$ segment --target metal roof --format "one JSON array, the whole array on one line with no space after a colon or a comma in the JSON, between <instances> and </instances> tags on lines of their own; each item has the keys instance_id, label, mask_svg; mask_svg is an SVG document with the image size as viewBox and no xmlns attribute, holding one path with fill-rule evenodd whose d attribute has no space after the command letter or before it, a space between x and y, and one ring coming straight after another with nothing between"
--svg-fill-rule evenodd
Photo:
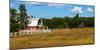
<instances>
[{"instance_id":1,"label":"metal roof","mask_svg":"<svg viewBox=\"0 0 100 50\"><path fill-rule=\"evenodd\" d=\"M33 18L29 19L30 24L27 25L29 26L38 26L38 22L40 18Z\"/></svg>"}]
</instances>

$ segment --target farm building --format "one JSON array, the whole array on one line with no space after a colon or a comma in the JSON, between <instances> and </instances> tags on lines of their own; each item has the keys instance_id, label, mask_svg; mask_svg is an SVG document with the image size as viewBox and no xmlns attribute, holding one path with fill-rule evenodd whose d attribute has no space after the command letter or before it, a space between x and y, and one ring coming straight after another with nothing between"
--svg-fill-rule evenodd
<instances>
[{"instance_id":1,"label":"farm building","mask_svg":"<svg viewBox=\"0 0 100 50\"><path fill-rule=\"evenodd\" d=\"M29 17L29 23L27 28L30 29L42 29L43 23L41 18L35 18Z\"/></svg>"},{"instance_id":2,"label":"farm building","mask_svg":"<svg viewBox=\"0 0 100 50\"><path fill-rule=\"evenodd\" d=\"M21 32L50 32L52 31L48 29L48 26L43 26L43 22L41 18L33 18L32 16L28 16L29 23L28 23L26 28L22 30L18 31Z\"/></svg>"},{"instance_id":3,"label":"farm building","mask_svg":"<svg viewBox=\"0 0 100 50\"><path fill-rule=\"evenodd\" d=\"M28 16L29 23L28 23L26 28L22 30L18 31L21 32L33 32L37 30L42 30L43 28L43 23L41 18L33 18L32 16Z\"/></svg>"}]
</instances>

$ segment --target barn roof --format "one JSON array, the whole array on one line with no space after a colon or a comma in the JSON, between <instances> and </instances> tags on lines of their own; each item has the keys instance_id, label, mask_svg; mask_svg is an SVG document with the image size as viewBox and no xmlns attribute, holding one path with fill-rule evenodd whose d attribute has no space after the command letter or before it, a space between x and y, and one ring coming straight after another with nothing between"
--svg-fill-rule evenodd
<instances>
[{"instance_id":1,"label":"barn roof","mask_svg":"<svg viewBox=\"0 0 100 50\"><path fill-rule=\"evenodd\" d=\"M29 26L38 26L38 21L41 19L39 18L31 18L30 20L29 18L30 24L27 25Z\"/></svg>"}]
</instances>

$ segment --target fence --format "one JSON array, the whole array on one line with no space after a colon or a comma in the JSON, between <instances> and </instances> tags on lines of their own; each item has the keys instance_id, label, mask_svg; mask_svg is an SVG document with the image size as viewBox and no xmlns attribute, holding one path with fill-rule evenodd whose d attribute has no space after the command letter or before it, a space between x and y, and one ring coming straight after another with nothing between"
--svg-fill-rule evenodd
<instances>
[{"instance_id":1,"label":"fence","mask_svg":"<svg viewBox=\"0 0 100 50\"><path fill-rule=\"evenodd\" d=\"M29 31L25 31L13 32L10 33L10 36L17 36L30 35L42 33L51 32L51 30L47 29L49 30L41 30Z\"/></svg>"}]
</instances>

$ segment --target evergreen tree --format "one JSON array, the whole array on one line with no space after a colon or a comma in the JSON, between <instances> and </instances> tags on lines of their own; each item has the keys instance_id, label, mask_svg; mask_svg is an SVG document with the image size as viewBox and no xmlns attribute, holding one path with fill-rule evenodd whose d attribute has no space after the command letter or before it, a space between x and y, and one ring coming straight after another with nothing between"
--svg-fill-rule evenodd
<instances>
[{"instance_id":1,"label":"evergreen tree","mask_svg":"<svg viewBox=\"0 0 100 50\"><path fill-rule=\"evenodd\" d=\"M20 23L19 25L18 21L19 23L18 19L17 10L13 8L11 8L10 11L10 32L15 32L19 31L20 27Z\"/></svg>"},{"instance_id":2,"label":"evergreen tree","mask_svg":"<svg viewBox=\"0 0 100 50\"><path fill-rule=\"evenodd\" d=\"M26 11L25 6L24 4L20 4L19 8L19 12L20 20L21 29L23 29L27 26L28 22L27 15Z\"/></svg>"}]
</instances>

